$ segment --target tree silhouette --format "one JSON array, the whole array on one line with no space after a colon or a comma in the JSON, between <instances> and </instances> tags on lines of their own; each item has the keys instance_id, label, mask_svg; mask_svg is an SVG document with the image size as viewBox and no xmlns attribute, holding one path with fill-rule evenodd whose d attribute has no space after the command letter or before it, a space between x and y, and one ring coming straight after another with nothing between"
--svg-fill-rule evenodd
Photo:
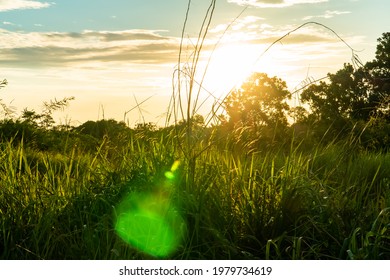
<instances>
[{"instance_id":1,"label":"tree silhouette","mask_svg":"<svg viewBox=\"0 0 390 280\"><path fill-rule=\"evenodd\" d=\"M287 116L289 109L287 101L291 96L284 81L276 77L270 77L264 73L254 73L242 84L241 88L234 90L226 99L224 104L228 119L225 125L235 139L236 143L242 144L251 150L259 148L259 145L272 145L282 139L288 125Z\"/></svg>"},{"instance_id":2,"label":"tree silhouette","mask_svg":"<svg viewBox=\"0 0 390 280\"><path fill-rule=\"evenodd\" d=\"M320 137L326 131L330 131L330 137L341 136L345 133L349 134L352 130L357 131L358 138L366 138L365 142L372 146L379 147L384 147L390 143L390 33L384 33L382 37L378 39L378 44L375 59L355 69L351 64L344 64L344 67L334 74L328 74L328 81L321 81L320 83L311 85L304 90L301 95L301 101L309 105L310 109L309 115L304 119L316 132Z\"/></svg>"},{"instance_id":3,"label":"tree silhouette","mask_svg":"<svg viewBox=\"0 0 390 280\"><path fill-rule=\"evenodd\" d=\"M334 74L328 74L328 78L329 82L322 81L318 84L313 84L303 91L301 95L301 100L310 105L311 111L311 117L317 121L326 122L333 122L338 120L367 121L372 117L384 117L389 118L390 90L390 33L384 33L383 37L378 39L379 45L377 46L376 57L372 62L368 62L365 66L355 69L349 64L344 64L344 68L338 71Z\"/></svg>"},{"instance_id":4,"label":"tree silhouette","mask_svg":"<svg viewBox=\"0 0 390 280\"><path fill-rule=\"evenodd\" d=\"M362 69L355 71L352 65L348 64L344 64L344 68L338 71L334 74L328 74L329 82L322 81L318 84L313 84L303 91L301 95L301 101L310 105L312 115L316 121L319 121L329 123L339 120L356 119L354 120L362 119L367 120L372 109L372 105L369 104L369 95L368 86L364 80L364 72Z\"/></svg>"},{"instance_id":5,"label":"tree silhouette","mask_svg":"<svg viewBox=\"0 0 390 280\"><path fill-rule=\"evenodd\" d=\"M375 106L376 111L374 112L378 115L385 118L390 122L390 32L382 33L382 37L379 38L377 47L375 59L372 61L367 63L365 67L369 74L369 81L371 94L370 95L370 100Z\"/></svg>"},{"instance_id":6,"label":"tree silhouette","mask_svg":"<svg viewBox=\"0 0 390 280\"><path fill-rule=\"evenodd\" d=\"M12 116L15 112L15 108L8 106L4 103L3 102L3 101L0 97L0 107L2 108L3 112L2 112L5 117L7 118L12 117ZM0 89L4 87L8 84L8 81L6 79L2 79L4 80L0 81Z\"/></svg>"},{"instance_id":7,"label":"tree silhouette","mask_svg":"<svg viewBox=\"0 0 390 280\"><path fill-rule=\"evenodd\" d=\"M226 111L229 117L229 122L236 125L239 124L243 126L251 126L253 127L260 126L287 125L287 120L286 113L289 109L289 105L285 101L291 97L291 93L287 89L286 83L282 80L276 77L269 78L266 73L254 73L249 78L240 88L235 90L226 98L225 105Z\"/></svg>"}]
</instances>

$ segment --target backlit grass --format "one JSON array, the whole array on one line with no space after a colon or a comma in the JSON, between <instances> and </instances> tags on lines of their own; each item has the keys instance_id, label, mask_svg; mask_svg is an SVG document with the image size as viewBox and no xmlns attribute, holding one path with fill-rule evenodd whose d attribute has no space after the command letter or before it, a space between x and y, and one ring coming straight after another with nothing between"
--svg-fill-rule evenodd
<instances>
[{"instance_id":1,"label":"backlit grass","mask_svg":"<svg viewBox=\"0 0 390 280\"><path fill-rule=\"evenodd\" d=\"M31 150L23 143L2 143L0 151L1 166L0 171L0 255L2 259L134 259L153 258L153 254L148 254L125 242L115 231L118 207L126 196L138 193L162 193L163 182L176 158L183 162L177 169L177 176L164 203L171 203L186 225L185 234L166 257L180 259L265 259L389 259L390 159L388 154L359 151L344 153L339 143L309 150L269 151L238 155L234 155L219 142L205 149L203 141L193 145L193 150L204 150L194 160L188 159L175 146L175 140L161 134L167 142L159 140L148 142L136 137L121 146L120 150L112 154L104 141L93 153L86 153L74 148L64 155ZM184 232L176 231L177 237Z\"/></svg>"}]
</instances>

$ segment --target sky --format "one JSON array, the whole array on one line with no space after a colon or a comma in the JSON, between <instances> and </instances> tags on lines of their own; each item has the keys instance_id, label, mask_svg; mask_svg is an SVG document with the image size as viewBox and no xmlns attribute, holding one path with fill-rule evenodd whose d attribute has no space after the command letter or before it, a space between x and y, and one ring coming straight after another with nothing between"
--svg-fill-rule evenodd
<instances>
[{"instance_id":1,"label":"sky","mask_svg":"<svg viewBox=\"0 0 390 280\"><path fill-rule=\"evenodd\" d=\"M113 119L126 122L131 126L141 122L151 122L161 126L165 123L172 94L178 91L177 73L180 45L182 41L181 65L182 73L191 65L193 52L210 0L191 0L185 31L183 29L188 4L188 0L39 0L0 0L0 79L7 79L8 85L0 90L0 101L20 113L25 108L41 112L43 102L68 97L75 98L65 110L55 115L58 124L78 125L88 120ZM377 40L383 33L390 31L390 1L386 0L218 0L203 46L194 81L197 85L202 82L198 97L194 112L207 116L213 106L222 100L230 90L241 83L253 72L261 72L284 79L292 92L298 89L308 80L319 79L342 68L344 63L351 63L352 47L363 63L374 59ZM299 26L310 22L316 22L304 26L270 47L277 40ZM186 98L188 87L181 83L182 101ZM291 102L295 105L299 103L296 96ZM340 40L333 31L346 42Z\"/></svg>"}]
</instances>

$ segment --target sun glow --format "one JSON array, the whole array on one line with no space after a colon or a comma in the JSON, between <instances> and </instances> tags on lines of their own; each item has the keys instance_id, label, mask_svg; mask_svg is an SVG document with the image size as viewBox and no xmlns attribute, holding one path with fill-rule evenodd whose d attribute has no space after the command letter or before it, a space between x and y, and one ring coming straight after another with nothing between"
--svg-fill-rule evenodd
<instances>
[{"instance_id":1,"label":"sun glow","mask_svg":"<svg viewBox=\"0 0 390 280\"><path fill-rule=\"evenodd\" d=\"M287 86L295 86L306 77L301 75L306 71L311 62L299 57L291 56L291 50L283 45L276 45L266 53L262 53L269 45L249 44L227 44L216 49L214 53L207 53L207 59L211 56L204 81L203 86L206 90L207 94L212 93L214 97L222 99L232 90L241 86L250 75L255 72L265 73L271 77L276 76L287 82Z\"/></svg>"},{"instance_id":2,"label":"sun glow","mask_svg":"<svg viewBox=\"0 0 390 280\"><path fill-rule=\"evenodd\" d=\"M228 94L233 89L240 86L253 72L262 72L266 73L270 76L279 76L283 77L288 72L292 70L291 62L286 59L288 53L281 48L276 47L262 56L261 55L267 45L243 44L228 44L217 48L214 53L209 52L207 58L211 56L206 75L203 85L206 90L218 98L222 98Z\"/></svg>"},{"instance_id":3,"label":"sun glow","mask_svg":"<svg viewBox=\"0 0 390 280\"><path fill-rule=\"evenodd\" d=\"M232 44L230 45L225 45L218 48L212 53L210 52L207 54L208 58L211 56L208 66L206 76L204 82L204 88L209 92L213 93L213 95L219 98L223 98L227 94L233 89L240 86L251 73L256 59L256 51L253 45L245 44Z\"/></svg>"}]
</instances>

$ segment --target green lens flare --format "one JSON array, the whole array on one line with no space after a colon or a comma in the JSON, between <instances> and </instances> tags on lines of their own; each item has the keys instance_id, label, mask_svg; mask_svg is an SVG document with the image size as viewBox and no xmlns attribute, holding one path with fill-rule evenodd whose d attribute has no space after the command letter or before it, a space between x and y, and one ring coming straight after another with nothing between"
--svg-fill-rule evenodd
<instances>
[{"instance_id":1,"label":"green lens flare","mask_svg":"<svg viewBox=\"0 0 390 280\"><path fill-rule=\"evenodd\" d=\"M173 164L170 170L171 171L166 171L164 174L167 179L172 180L175 178L175 174L174 173L178 168L180 165L180 161L178 160L176 160Z\"/></svg>"},{"instance_id":2,"label":"green lens flare","mask_svg":"<svg viewBox=\"0 0 390 280\"><path fill-rule=\"evenodd\" d=\"M171 204L169 200L161 194L132 194L119 205L117 213L117 219L115 227L116 232L123 240L139 250L156 257L165 257L174 252L180 244L186 229L184 221L177 210Z\"/></svg>"},{"instance_id":3,"label":"green lens flare","mask_svg":"<svg viewBox=\"0 0 390 280\"><path fill-rule=\"evenodd\" d=\"M180 165L180 161L178 160L176 160L173 164L171 168L171 172L175 172L178 168Z\"/></svg>"},{"instance_id":4,"label":"green lens flare","mask_svg":"<svg viewBox=\"0 0 390 280\"><path fill-rule=\"evenodd\" d=\"M168 171L166 172L165 173L165 177L170 180L173 180L175 177L176 176L172 173L174 172Z\"/></svg>"}]
</instances>

